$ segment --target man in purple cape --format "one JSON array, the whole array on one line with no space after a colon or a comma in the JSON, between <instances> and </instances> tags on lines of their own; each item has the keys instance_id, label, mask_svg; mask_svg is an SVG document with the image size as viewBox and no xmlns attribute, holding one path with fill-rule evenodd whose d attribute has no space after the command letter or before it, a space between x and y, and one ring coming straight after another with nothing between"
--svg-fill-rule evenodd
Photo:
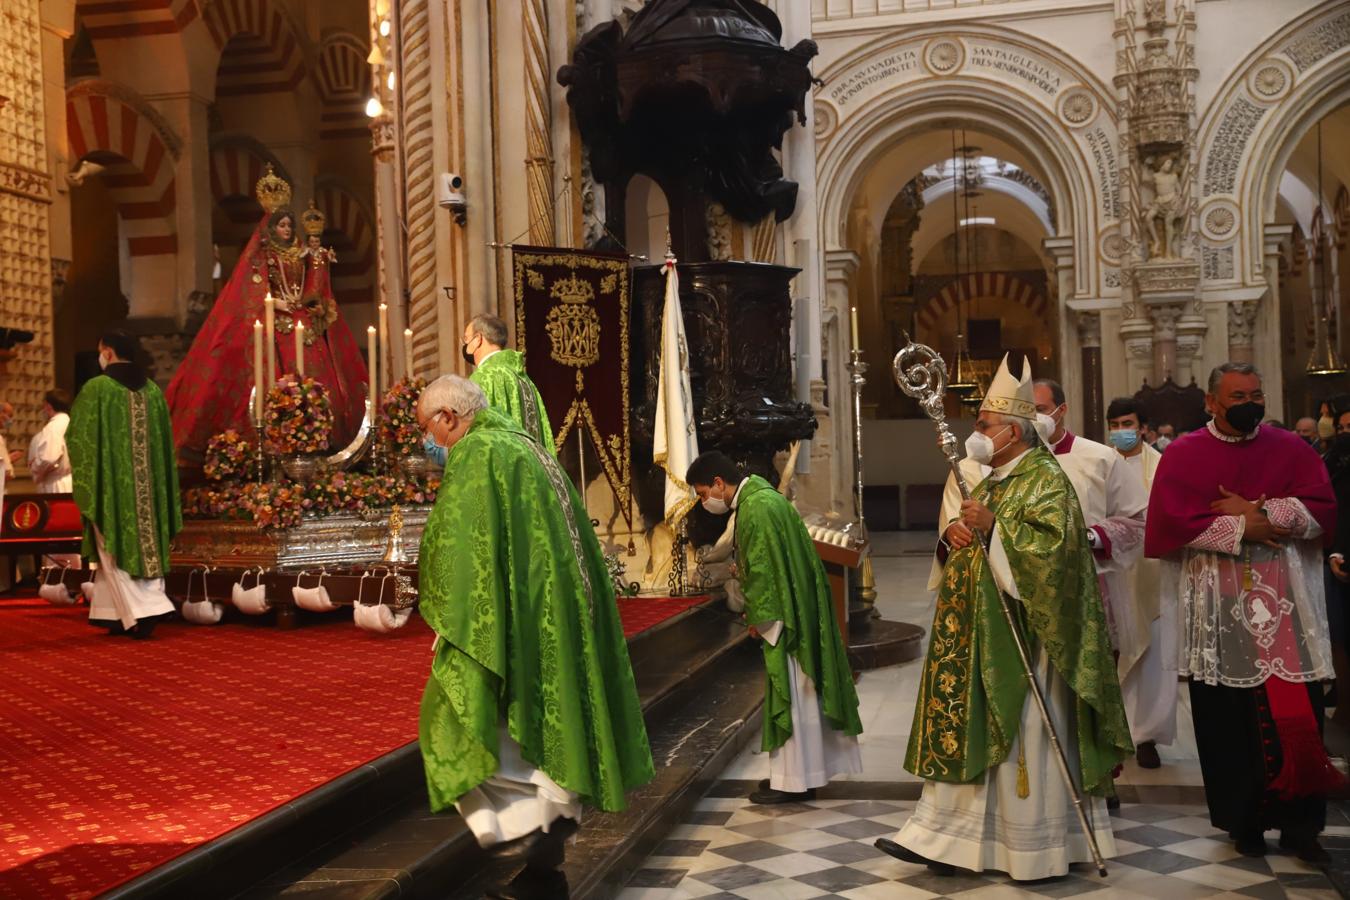
<instances>
[{"instance_id":1,"label":"man in purple cape","mask_svg":"<svg viewBox=\"0 0 1350 900\"><path fill-rule=\"evenodd\" d=\"M1328 860L1317 839L1325 823L1325 795L1342 781L1327 759L1321 740L1322 682L1333 677L1319 548L1335 528L1336 505L1327 472L1316 452L1293 433L1261 425L1266 404L1259 373L1250 364L1227 362L1210 375L1205 405L1213 418L1207 426L1171 443L1157 468L1147 518L1145 554L1162 560L1161 585L1164 603L1176 600L1181 629L1179 673L1189 679L1194 726L1212 824L1228 831L1244 856L1265 854L1264 830L1279 828L1281 846L1314 863Z\"/></svg>"}]
</instances>

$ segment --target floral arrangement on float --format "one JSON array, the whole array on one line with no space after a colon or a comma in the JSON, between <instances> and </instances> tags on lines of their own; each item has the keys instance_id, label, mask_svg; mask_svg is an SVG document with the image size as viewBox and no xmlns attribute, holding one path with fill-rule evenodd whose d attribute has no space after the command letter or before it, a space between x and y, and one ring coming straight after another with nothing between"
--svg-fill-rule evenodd
<instances>
[{"instance_id":1,"label":"floral arrangement on float","mask_svg":"<svg viewBox=\"0 0 1350 900\"><path fill-rule=\"evenodd\" d=\"M203 470L205 476L212 481L226 481L249 478L253 473L257 460L257 449L252 438L243 435L235 429L230 429L211 438L207 445Z\"/></svg>"},{"instance_id":2,"label":"floral arrangement on float","mask_svg":"<svg viewBox=\"0 0 1350 900\"><path fill-rule=\"evenodd\" d=\"M379 437L382 444L394 458L422 454L423 435L417 423L416 411L420 396L427 383L423 378L401 379L384 394L379 423Z\"/></svg>"},{"instance_id":3,"label":"floral arrangement on float","mask_svg":"<svg viewBox=\"0 0 1350 900\"><path fill-rule=\"evenodd\" d=\"M314 378L287 373L276 380L275 386L268 392L265 420L265 436L268 450L273 453L291 456L323 453L328 449L334 424L334 417L330 401L323 385Z\"/></svg>"},{"instance_id":4,"label":"floral arrangement on float","mask_svg":"<svg viewBox=\"0 0 1350 900\"><path fill-rule=\"evenodd\" d=\"M193 487L183 491L182 504L184 515L190 518L251 519L258 528L266 531L297 526L306 515L329 515L343 512L361 514L380 513L395 504L426 504L434 502L440 481L438 477L412 479L393 475L340 472L321 472L311 481L235 482Z\"/></svg>"}]
</instances>

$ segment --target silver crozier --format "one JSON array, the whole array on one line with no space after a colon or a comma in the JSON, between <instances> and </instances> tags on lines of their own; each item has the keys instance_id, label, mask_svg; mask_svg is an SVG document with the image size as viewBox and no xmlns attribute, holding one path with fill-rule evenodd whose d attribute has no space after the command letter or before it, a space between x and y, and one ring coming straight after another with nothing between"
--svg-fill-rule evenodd
<instances>
[{"instance_id":1,"label":"silver crozier","mask_svg":"<svg viewBox=\"0 0 1350 900\"><path fill-rule=\"evenodd\" d=\"M959 467L960 457L957 440L947 424L944 406L944 399L947 387L947 370L943 358L929 346L913 342L904 334L906 343L895 356L893 364L894 375L901 390L908 396L917 400L924 411L935 423L941 448L964 500L972 499ZM1106 877L1107 871L1083 804L1082 795L1074 781L1066 756L1048 712L1042 688L1035 675L1026 643L1005 593L1000 590L998 594L1001 607L1014 641L1029 688L1052 745L1058 768L1070 793L1080 825L1086 837L1095 866L1102 877ZM988 537L974 528L983 552L988 553Z\"/></svg>"}]
</instances>

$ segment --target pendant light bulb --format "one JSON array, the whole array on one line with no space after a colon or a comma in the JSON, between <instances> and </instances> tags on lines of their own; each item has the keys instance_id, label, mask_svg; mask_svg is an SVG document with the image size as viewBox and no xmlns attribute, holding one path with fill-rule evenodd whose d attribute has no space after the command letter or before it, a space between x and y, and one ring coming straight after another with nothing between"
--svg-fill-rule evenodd
<instances>
[{"instance_id":1,"label":"pendant light bulb","mask_svg":"<svg viewBox=\"0 0 1350 900\"><path fill-rule=\"evenodd\" d=\"M365 108L366 115L371 118L376 118L383 114L384 110L383 106L378 97L372 96L368 101Z\"/></svg>"}]
</instances>

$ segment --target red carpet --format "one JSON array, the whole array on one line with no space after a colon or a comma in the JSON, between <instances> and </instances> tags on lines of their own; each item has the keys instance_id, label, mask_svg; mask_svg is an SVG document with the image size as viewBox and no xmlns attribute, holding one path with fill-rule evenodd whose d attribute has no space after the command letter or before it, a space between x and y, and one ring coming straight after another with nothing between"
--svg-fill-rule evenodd
<instances>
[{"instance_id":1,"label":"red carpet","mask_svg":"<svg viewBox=\"0 0 1350 900\"><path fill-rule=\"evenodd\" d=\"M87 898L110 889L417 738L417 710L430 662L431 632L418 616L394 635L376 636L359 630L347 620L283 631L255 621L203 628L178 622L162 625L149 642L113 637L86 624L87 607L57 609L40 600L0 600L0 898ZM619 602L626 633L631 636L700 602L700 598L645 598Z\"/></svg>"}]
</instances>

